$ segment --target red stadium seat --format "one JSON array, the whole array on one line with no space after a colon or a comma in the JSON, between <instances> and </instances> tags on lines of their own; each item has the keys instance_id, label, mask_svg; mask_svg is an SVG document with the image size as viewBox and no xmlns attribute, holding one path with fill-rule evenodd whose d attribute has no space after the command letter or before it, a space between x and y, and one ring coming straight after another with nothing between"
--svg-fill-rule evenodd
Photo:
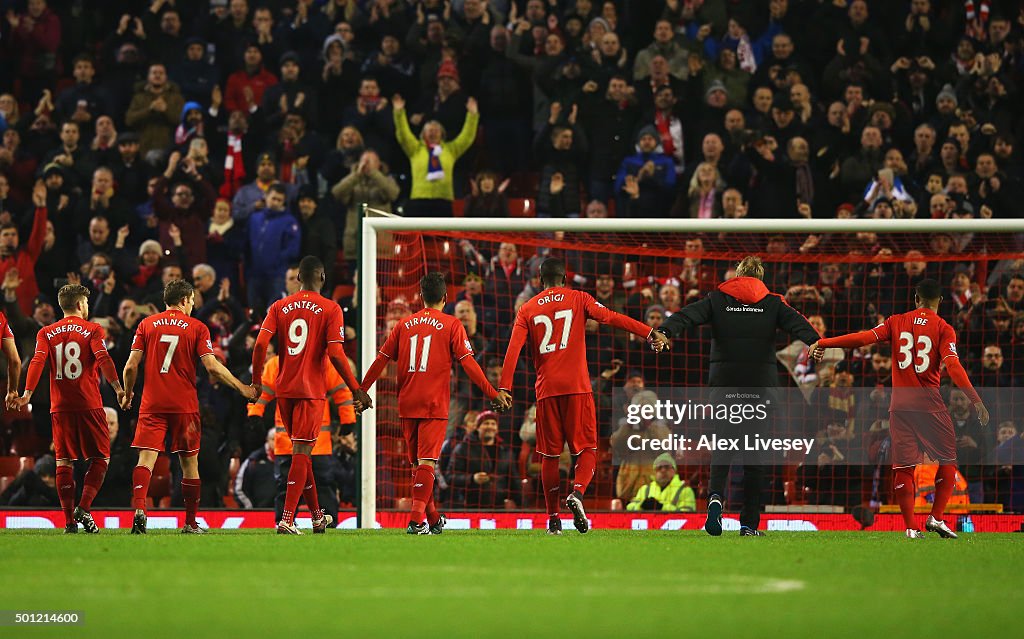
<instances>
[{"instance_id":1,"label":"red stadium seat","mask_svg":"<svg viewBox=\"0 0 1024 639\"><path fill-rule=\"evenodd\" d=\"M148 495L153 502L161 507L165 507L170 505L171 479L170 472L170 463L169 458L165 455L159 455L153 469Z\"/></svg>"},{"instance_id":2,"label":"red stadium seat","mask_svg":"<svg viewBox=\"0 0 1024 639\"><path fill-rule=\"evenodd\" d=\"M15 456L0 456L0 476L16 476L21 470L21 462L19 457Z\"/></svg>"},{"instance_id":3,"label":"red stadium seat","mask_svg":"<svg viewBox=\"0 0 1024 639\"><path fill-rule=\"evenodd\" d=\"M508 203L511 218L531 218L536 217L536 208L535 201L530 198L509 198Z\"/></svg>"},{"instance_id":4,"label":"red stadium seat","mask_svg":"<svg viewBox=\"0 0 1024 639\"><path fill-rule=\"evenodd\" d=\"M453 217L464 217L465 201L464 199L454 199L452 205Z\"/></svg>"}]
</instances>

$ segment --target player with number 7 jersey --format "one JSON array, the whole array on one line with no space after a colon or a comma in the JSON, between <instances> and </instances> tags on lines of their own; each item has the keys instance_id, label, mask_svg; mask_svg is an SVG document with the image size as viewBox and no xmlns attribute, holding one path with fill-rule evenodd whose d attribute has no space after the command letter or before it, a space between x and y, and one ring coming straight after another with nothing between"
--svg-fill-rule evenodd
<instances>
[{"instance_id":1,"label":"player with number 7 jersey","mask_svg":"<svg viewBox=\"0 0 1024 639\"><path fill-rule=\"evenodd\" d=\"M892 316L872 329L846 335L822 339L810 347L813 357L820 362L826 348L855 348L879 342L891 342L894 353L889 428L892 442L893 482L894 492L906 525L906 536L913 539L921 536L914 519L914 502L916 495L913 468L927 458L939 463L933 507L924 529L946 538L957 538L942 520L944 508L952 494L956 477L956 439L952 420L940 393L940 371L943 364L951 379L971 400L983 425L988 422L988 411L970 381L958 357L955 330L936 313L941 299L941 288L935 280L925 279L917 284L915 292L916 310Z\"/></svg>"},{"instance_id":2,"label":"player with number 7 jersey","mask_svg":"<svg viewBox=\"0 0 1024 639\"><path fill-rule=\"evenodd\" d=\"M576 460L573 488L565 503L573 515L574 525L580 533L590 530L581 499L595 473L597 440L596 414L586 354L585 325L588 319L611 325L657 343L654 350L665 348L669 339L639 321L606 308L587 293L567 288L564 263L550 257L541 264L540 274L544 290L525 303L517 314L503 365L500 389L509 392L521 351L529 338L531 356L536 374L536 392L537 452L542 458L541 476L549 522L548 534L561 534L558 499L559 479L558 460L566 443Z\"/></svg>"},{"instance_id":3,"label":"player with number 7 jersey","mask_svg":"<svg viewBox=\"0 0 1024 639\"><path fill-rule=\"evenodd\" d=\"M206 531L199 527L196 518L201 488L197 458L201 439L201 425L196 385L196 359L200 360L213 380L229 385L252 402L256 399L250 387L239 380L221 363L214 352L209 329L200 321L190 316L195 304L195 293L191 284L181 279L167 283L163 294L166 310L143 319L138 325L124 373L125 396L121 408L129 410L140 363L145 358L145 381L136 429L132 447L139 449L138 461L133 473L133 534L146 534L146 501L153 468L159 452L177 453L182 467L182 493L186 516L182 534L201 534Z\"/></svg>"}]
</instances>

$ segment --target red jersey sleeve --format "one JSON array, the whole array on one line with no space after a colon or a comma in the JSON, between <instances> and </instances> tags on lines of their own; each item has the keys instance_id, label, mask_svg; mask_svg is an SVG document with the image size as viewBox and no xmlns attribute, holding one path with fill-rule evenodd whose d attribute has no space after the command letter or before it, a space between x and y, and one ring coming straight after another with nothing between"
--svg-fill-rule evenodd
<instances>
[{"instance_id":1,"label":"red jersey sleeve","mask_svg":"<svg viewBox=\"0 0 1024 639\"><path fill-rule=\"evenodd\" d=\"M30 362L26 378L25 389L34 392L41 378L43 369L49 357L49 343L45 336L44 331L40 330L37 334L37 340L34 355Z\"/></svg>"},{"instance_id":2,"label":"red jersey sleeve","mask_svg":"<svg viewBox=\"0 0 1024 639\"><path fill-rule=\"evenodd\" d=\"M131 350L145 353L146 349L145 346L146 342L145 327L146 326L145 322L140 322L137 327Z\"/></svg>"},{"instance_id":3,"label":"red jersey sleeve","mask_svg":"<svg viewBox=\"0 0 1024 639\"><path fill-rule=\"evenodd\" d=\"M328 300L326 306L328 309L324 325L324 336L327 343L344 343L344 337L345 333L343 311L335 302Z\"/></svg>"},{"instance_id":4,"label":"red jersey sleeve","mask_svg":"<svg viewBox=\"0 0 1024 639\"><path fill-rule=\"evenodd\" d=\"M204 324L200 322L195 322L196 344L196 348L195 355L199 358L209 355L216 355L213 348L211 336L208 327Z\"/></svg>"},{"instance_id":5,"label":"red jersey sleeve","mask_svg":"<svg viewBox=\"0 0 1024 639\"><path fill-rule=\"evenodd\" d=\"M102 327L98 325L96 325L90 337L89 343L91 352L98 357L108 352L105 345L105 333Z\"/></svg>"},{"instance_id":6,"label":"red jersey sleeve","mask_svg":"<svg viewBox=\"0 0 1024 639\"><path fill-rule=\"evenodd\" d=\"M958 354L956 346L957 338L954 329L947 323L944 322L939 332L939 345L940 359L944 360L948 357L954 357L958 358Z\"/></svg>"},{"instance_id":7,"label":"red jersey sleeve","mask_svg":"<svg viewBox=\"0 0 1024 639\"><path fill-rule=\"evenodd\" d=\"M505 356L499 388L507 390L511 390L515 372L521 350L525 344L528 336L528 330L523 311L523 306L517 314Z\"/></svg>"},{"instance_id":8,"label":"red jersey sleeve","mask_svg":"<svg viewBox=\"0 0 1024 639\"><path fill-rule=\"evenodd\" d=\"M891 337L892 331L890 323L893 318L888 318L877 326L871 329L871 331L875 336L878 341L891 341Z\"/></svg>"},{"instance_id":9,"label":"red jersey sleeve","mask_svg":"<svg viewBox=\"0 0 1024 639\"><path fill-rule=\"evenodd\" d=\"M388 358L394 360L398 357L400 340L401 324L396 324L389 333L384 343L381 347L378 352Z\"/></svg>"},{"instance_id":10,"label":"red jersey sleeve","mask_svg":"<svg viewBox=\"0 0 1024 639\"><path fill-rule=\"evenodd\" d=\"M473 348L463 325L460 321L455 321L450 332L451 338L451 350L452 356L455 361L460 361L466 357L474 355Z\"/></svg>"},{"instance_id":11,"label":"red jersey sleeve","mask_svg":"<svg viewBox=\"0 0 1024 639\"><path fill-rule=\"evenodd\" d=\"M608 324L644 338L649 337L652 332L651 327L634 319L611 310L598 302L590 295L586 293L580 293L585 314L588 318L593 319L603 324Z\"/></svg>"},{"instance_id":12,"label":"red jersey sleeve","mask_svg":"<svg viewBox=\"0 0 1024 639\"><path fill-rule=\"evenodd\" d=\"M267 331L271 336L275 336L277 332L277 316L278 302L276 302L268 308L267 313L261 325L261 331Z\"/></svg>"},{"instance_id":13,"label":"red jersey sleeve","mask_svg":"<svg viewBox=\"0 0 1024 639\"><path fill-rule=\"evenodd\" d=\"M0 339L14 339L14 335L5 314L0 313Z\"/></svg>"}]
</instances>

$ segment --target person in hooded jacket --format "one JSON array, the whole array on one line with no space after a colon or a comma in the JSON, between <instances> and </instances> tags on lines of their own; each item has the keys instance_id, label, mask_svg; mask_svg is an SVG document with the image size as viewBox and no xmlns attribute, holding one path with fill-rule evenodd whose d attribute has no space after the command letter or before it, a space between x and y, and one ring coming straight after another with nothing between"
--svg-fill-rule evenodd
<instances>
[{"instance_id":1,"label":"person in hooded jacket","mask_svg":"<svg viewBox=\"0 0 1024 639\"><path fill-rule=\"evenodd\" d=\"M781 330L810 346L821 337L804 316L789 306L781 295L769 292L763 281L764 268L759 257L747 256L736 266L736 276L720 285L703 298L674 313L656 330L671 338L678 337L688 329L706 324L711 324L712 337L708 383L712 404L767 405L767 418L746 420L742 424L713 423L710 432L722 437L742 439L744 435L758 433L766 437L771 431L771 405L779 406L772 390L779 385L775 348L777 331ZM740 534L744 536L761 536L759 529L764 462L745 451L719 450L712 450L709 486L708 513L704 528L712 536L722 535L721 513L724 507L729 470L731 462L743 463L743 504L740 515ZM735 398L736 392L741 391L743 398Z\"/></svg>"}]
</instances>

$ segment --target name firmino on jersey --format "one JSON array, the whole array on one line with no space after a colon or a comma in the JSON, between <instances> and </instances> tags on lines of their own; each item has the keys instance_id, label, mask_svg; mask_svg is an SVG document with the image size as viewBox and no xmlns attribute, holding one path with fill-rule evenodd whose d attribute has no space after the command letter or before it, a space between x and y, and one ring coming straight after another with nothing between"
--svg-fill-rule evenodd
<instances>
[{"instance_id":1,"label":"name firmino on jersey","mask_svg":"<svg viewBox=\"0 0 1024 639\"><path fill-rule=\"evenodd\" d=\"M429 316L422 316L420 317L414 317L408 320L404 323L406 329L410 329L418 325L429 325L433 327L437 330L441 330L444 328L444 324L439 319Z\"/></svg>"}]
</instances>

